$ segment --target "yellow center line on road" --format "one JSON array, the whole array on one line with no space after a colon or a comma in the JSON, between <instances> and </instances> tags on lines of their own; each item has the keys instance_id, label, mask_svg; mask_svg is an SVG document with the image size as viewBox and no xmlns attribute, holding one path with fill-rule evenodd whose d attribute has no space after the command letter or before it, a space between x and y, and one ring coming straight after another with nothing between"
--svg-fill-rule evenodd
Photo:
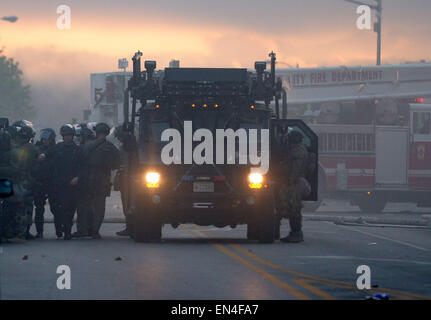
<instances>
[{"instance_id":1,"label":"yellow center line on road","mask_svg":"<svg viewBox=\"0 0 431 320\"><path fill-rule=\"evenodd\" d=\"M335 298L322 290L319 289L315 287L310 284L304 279L294 279L293 281L301 287L309 291L319 297L326 300L336 300ZM197 225L193 225L194 229L195 228L202 233L210 237L217 237L217 236L206 230L201 228ZM249 256L250 252L237 245L231 244L227 244L235 249L241 249L238 251L240 251L244 253L251 258L255 255ZM222 248L226 249L225 247ZM256 262L256 259L252 259L255 260Z\"/></svg>"},{"instance_id":2,"label":"yellow center line on road","mask_svg":"<svg viewBox=\"0 0 431 320\"><path fill-rule=\"evenodd\" d=\"M311 282L328 286L348 289L354 291L359 291L355 285L351 283L343 281L327 279L306 274L274 264L252 253L239 245L230 243L228 245L247 256L251 259L261 264L272 268L281 271L294 275L302 279L307 280L306 282L300 281L301 283L305 283L311 290L309 291L325 299L328 299L321 295L323 291L318 294L316 293L321 290L308 284ZM418 294L385 288L367 290L366 293L371 294L384 292L397 297L400 299L424 299L429 300L431 297ZM216 235L196 225L193 225L196 229L210 237L217 237Z\"/></svg>"},{"instance_id":3,"label":"yellow center line on road","mask_svg":"<svg viewBox=\"0 0 431 320\"><path fill-rule=\"evenodd\" d=\"M336 300L334 297L322 290L311 285L309 280L301 278L297 278L299 279L294 279L292 280L300 286L306 289L316 295L324 299L325 300Z\"/></svg>"},{"instance_id":4,"label":"yellow center line on road","mask_svg":"<svg viewBox=\"0 0 431 320\"><path fill-rule=\"evenodd\" d=\"M218 250L236 261L240 263L247 268L257 273L277 286L281 288L297 299L306 300L310 300L310 297L309 297L288 284L255 265L238 255L233 252L223 245L215 243L209 243ZM199 233L194 231L183 225L180 225L180 229L181 228L190 234L196 237L201 238L206 238Z\"/></svg>"}]
</instances>

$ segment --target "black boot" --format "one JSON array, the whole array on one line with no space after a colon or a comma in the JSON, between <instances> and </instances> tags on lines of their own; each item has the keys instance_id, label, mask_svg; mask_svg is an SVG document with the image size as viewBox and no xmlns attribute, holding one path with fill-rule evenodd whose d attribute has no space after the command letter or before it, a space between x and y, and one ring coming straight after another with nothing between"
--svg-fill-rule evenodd
<instances>
[{"instance_id":1,"label":"black boot","mask_svg":"<svg viewBox=\"0 0 431 320\"><path fill-rule=\"evenodd\" d=\"M30 224L27 228L25 236L26 241L27 240L34 240L36 237L32 234L30 232Z\"/></svg>"},{"instance_id":2,"label":"black boot","mask_svg":"<svg viewBox=\"0 0 431 320\"><path fill-rule=\"evenodd\" d=\"M291 226L291 231L288 236L280 239L280 241L284 242L295 243L303 242L304 241L302 229L302 217L299 213L298 215L289 218L290 228Z\"/></svg>"},{"instance_id":3,"label":"black boot","mask_svg":"<svg viewBox=\"0 0 431 320\"><path fill-rule=\"evenodd\" d=\"M130 234L127 228L126 228L123 230L115 233L119 236L129 236Z\"/></svg>"},{"instance_id":4,"label":"black boot","mask_svg":"<svg viewBox=\"0 0 431 320\"><path fill-rule=\"evenodd\" d=\"M72 234L71 229L72 231L72 226L70 225L63 225L64 236L64 240L71 240L72 238Z\"/></svg>"},{"instance_id":5,"label":"black boot","mask_svg":"<svg viewBox=\"0 0 431 320\"><path fill-rule=\"evenodd\" d=\"M37 239L42 239L43 237L43 223L42 225L40 224L36 224L36 231L37 233L35 237Z\"/></svg>"},{"instance_id":6,"label":"black boot","mask_svg":"<svg viewBox=\"0 0 431 320\"><path fill-rule=\"evenodd\" d=\"M102 238L100 234L97 232L98 233L94 233L90 236L92 236L92 239L101 239Z\"/></svg>"},{"instance_id":7,"label":"black boot","mask_svg":"<svg viewBox=\"0 0 431 320\"><path fill-rule=\"evenodd\" d=\"M303 234L303 232L301 231L291 231L288 236L285 237L280 239L280 241L288 243L299 243L304 241Z\"/></svg>"},{"instance_id":8,"label":"black boot","mask_svg":"<svg viewBox=\"0 0 431 320\"><path fill-rule=\"evenodd\" d=\"M88 234L85 234L77 231L73 233L72 232L72 237L75 238L79 238L88 236Z\"/></svg>"},{"instance_id":9,"label":"black boot","mask_svg":"<svg viewBox=\"0 0 431 320\"><path fill-rule=\"evenodd\" d=\"M60 222L57 216L55 214L54 217L54 223L56 232L56 236L59 238L62 238L63 236L63 226Z\"/></svg>"},{"instance_id":10,"label":"black boot","mask_svg":"<svg viewBox=\"0 0 431 320\"><path fill-rule=\"evenodd\" d=\"M63 236L63 231L64 229L62 225L61 224L57 224L55 225L56 233L57 238L62 238Z\"/></svg>"},{"instance_id":11,"label":"black boot","mask_svg":"<svg viewBox=\"0 0 431 320\"><path fill-rule=\"evenodd\" d=\"M36 238L43 238L43 222L42 224L38 223L36 225Z\"/></svg>"}]
</instances>

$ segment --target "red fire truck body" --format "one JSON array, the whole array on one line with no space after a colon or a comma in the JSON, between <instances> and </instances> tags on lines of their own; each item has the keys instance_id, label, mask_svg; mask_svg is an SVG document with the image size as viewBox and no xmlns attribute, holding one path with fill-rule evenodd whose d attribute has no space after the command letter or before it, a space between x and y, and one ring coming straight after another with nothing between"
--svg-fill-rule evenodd
<instances>
[{"instance_id":1,"label":"red fire truck body","mask_svg":"<svg viewBox=\"0 0 431 320\"><path fill-rule=\"evenodd\" d=\"M422 63L391 66L321 68L309 69L286 69L279 71L278 76L282 78L286 90L287 108L283 113L289 117L302 117L319 136L319 161L320 165L319 186L320 197L347 198L364 211L382 211L387 202L414 202L421 206L431 206L431 104L424 103L424 97L431 97L431 64ZM319 203L313 207L310 203L312 209L316 209Z\"/></svg>"}]
</instances>

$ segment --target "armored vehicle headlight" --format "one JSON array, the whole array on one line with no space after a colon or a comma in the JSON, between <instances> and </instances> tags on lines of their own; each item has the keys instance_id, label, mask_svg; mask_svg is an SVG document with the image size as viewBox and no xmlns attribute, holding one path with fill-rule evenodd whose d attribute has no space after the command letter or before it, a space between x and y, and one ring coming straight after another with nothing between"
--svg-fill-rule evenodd
<instances>
[{"instance_id":1,"label":"armored vehicle headlight","mask_svg":"<svg viewBox=\"0 0 431 320\"><path fill-rule=\"evenodd\" d=\"M157 188L159 187L160 179L160 175L158 172L150 171L145 174L145 178L146 186L149 188Z\"/></svg>"},{"instance_id":2,"label":"armored vehicle headlight","mask_svg":"<svg viewBox=\"0 0 431 320\"><path fill-rule=\"evenodd\" d=\"M262 174L256 173L252 173L248 175L249 183L249 187L253 189L258 189L262 188L263 177Z\"/></svg>"}]
</instances>

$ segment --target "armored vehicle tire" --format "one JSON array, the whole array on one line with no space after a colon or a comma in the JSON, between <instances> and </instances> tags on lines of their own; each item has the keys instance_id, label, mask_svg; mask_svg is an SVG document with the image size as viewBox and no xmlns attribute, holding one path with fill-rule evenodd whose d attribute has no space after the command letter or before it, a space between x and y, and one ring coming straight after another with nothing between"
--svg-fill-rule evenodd
<instances>
[{"instance_id":1,"label":"armored vehicle tire","mask_svg":"<svg viewBox=\"0 0 431 320\"><path fill-rule=\"evenodd\" d=\"M277 237L277 225L279 229L278 223L277 223L274 218L274 222L270 221L266 221L260 220L254 221L247 224L247 240L257 240L261 243L272 243ZM278 239L279 237L279 230L278 232Z\"/></svg>"},{"instance_id":2,"label":"armored vehicle tire","mask_svg":"<svg viewBox=\"0 0 431 320\"><path fill-rule=\"evenodd\" d=\"M258 241L261 243L273 243L275 239L275 235L276 217L274 212L272 212L267 214L261 219L259 228Z\"/></svg>"},{"instance_id":3,"label":"armored vehicle tire","mask_svg":"<svg viewBox=\"0 0 431 320\"><path fill-rule=\"evenodd\" d=\"M378 213L382 212L386 205L386 201L385 200L375 199L364 198L359 201L358 205L361 211L365 213Z\"/></svg>"},{"instance_id":4,"label":"armored vehicle tire","mask_svg":"<svg viewBox=\"0 0 431 320\"><path fill-rule=\"evenodd\" d=\"M155 213L150 211L143 210L136 213L133 217L133 228L132 232L133 234L132 239L136 242L159 242L161 239L161 233L162 225Z\"/></svg>"},{"instance_id":5,"label":"armored vehicle tire","mask_svg":"<svg viewBox=\"0 0 431 320\"><path fill-rule=\"evenodd\" d=\"M274 232L274 238L275 240L279 240L280 238L280 231L281 223L281 219L277 214L276 219L276 220Z\"/></svg>"},{"instance_id":6,"label":"armored vehicle tire","mask_svg":"<svg viewBox=\"0 0 431 320\"><path fill-rule=\"evenodd\" d=\"M247 239L250 240L257 240L258 238L258 227L256 223L248 223L247 226Z\"/></svg>"},{"instance_id":7,"label":"armored vehicle tire","mask_svg":"<svg viewBox=\"0 0 431 320\"><path fill-rule=\"evenodd\" d=\"M272 204L268 207L257 210L255 219L247 224L247 238L250 240L257 240L261 243L273 243L276 237L276 228L279 228L279 220L276 215L274 207Z\"/></svg>"},{"instance_id":8,"label":"armored vehicle tire","mask_svg":"<svg viewBox=\"0 0 431 320\"><path fill-rule=\"evenodd\" d=\"M134 222L133 215L129 215L127 218L126 227L128 230L130 239L134 239Z\"/></svg>"}]
</instances>

